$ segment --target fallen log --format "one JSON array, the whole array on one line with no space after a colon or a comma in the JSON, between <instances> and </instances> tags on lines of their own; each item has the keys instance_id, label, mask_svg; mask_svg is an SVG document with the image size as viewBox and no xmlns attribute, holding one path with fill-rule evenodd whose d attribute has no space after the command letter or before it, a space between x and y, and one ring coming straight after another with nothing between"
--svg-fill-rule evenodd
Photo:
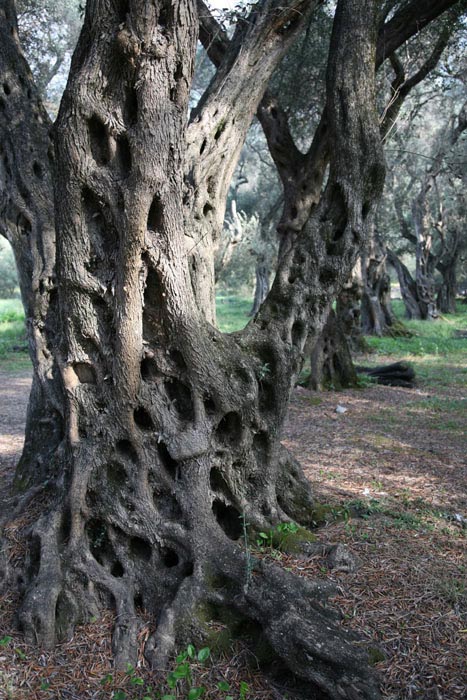
<instances>
[{"instance_id":1,"label":"fallen log","mask_svg":"<svg viewBox=\"0 0 467 700\"><path fill-rule=\"evenodd\" d=\"M375 379L378 384L390 386L396 386L410 388L415 387L415 372L412 366L405 362L397 362L387 365L383 365L375 367L368 367L358 366L355 368L357 373L366 375Z\"/></svg>"}]
</instances>

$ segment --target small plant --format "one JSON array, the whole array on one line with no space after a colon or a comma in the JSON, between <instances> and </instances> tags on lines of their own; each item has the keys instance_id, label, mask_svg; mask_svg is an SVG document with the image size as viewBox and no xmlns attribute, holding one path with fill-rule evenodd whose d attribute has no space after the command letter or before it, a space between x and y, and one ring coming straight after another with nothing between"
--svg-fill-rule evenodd
<instances>
[{"instance_id":1,"label":"small plant","mask_svg":"<svg viewBox=\"0 0 467 700\"><path fill-rule=\"evenodd\" d=\"M176 668L167 676L167 686L172 690L176 690L181 681L187 692L186 700L197 700L205 693L205 688L193 686L191 662L195 660L201 663L205 663L209 659L211 652L208 646L201 649L196 653L195 647L190 643L186 649L176 657ZM162 696L161 700L176 700L176 695L172 693Z\"/></svg>"},{"instance_id":2,"label":"small plant","mask_svg":"<svg viewBox=\"0 0 467 700\"><path fill-rule=\"evenodd\" d=\"M257 373L257 376L260 383L263 380L269 375L271 371L269 363L264 363L259 369Z\"/></svg>"},{"instance_id":3,"label":"small plant","mask_svg":"<svg viewBox=\"0 0 467 700\"><path fill-rule=\"evenodd\" d=\"M239 700L247 700L247 694L249 690L249 688L248 684L241 680L240 685L240 693Z\"/></svg>"},{"instance_id":4,"label":"small plant","mask_svg":"<svg viewBox=\"0 0 467 700\"><path fill-rule=\"evenodd\" d=\"M211 655L210 647L203 647L197 652L193 644L189 644L186 649L179 653L175 660L175 667L168 674L163 688L156 690L151 685L146 685L143 679L138 675L136 670L131 664L127 664L126 675L130 683L135 689L129 693L121 689L114 690L111 695L111 700L163 700L198 700L203 697L206 691L206 687L193 685L193 664L203 664L207 662ZM230 684L226 681L217 682L217 688L221 694L217 695L218 700L248 700L249 685L241 681L238 695L233 696ZM109 686L114 680L113 675L109 672L100 682L102 686ZM40 689L46 689L44 682Z\"/></svg>"},{"instance_id":5,"label":"small plant","mask_svg":"<svg viewBox=\"0 0 467 700\"><path fill-rule=\"evenodd\" d=\"M257 546L261 547L265 547L281 549L285 543L289 535L297 533L299 528L297 524L293 522L284 522L278 524L273 528L265 532L259 532L256 541Z\"/></svg>"},{"instance_id":6,"label":"small plant","mask_svg":"<svg viewBox=\"0 0 467 700\"><path fill-rule=\"evenodd\" d=\"M101 685L104 685L112 683L113 679L113 675L109 673L109 674L106 675L100 682Z\"/></svg>"},{"instance_id":7,"label":"small plant","mask_svg":"<svg viewBox=\"0 0 467 700\"><path fill-rule=\"evenodd\" d=\"M127 700L127 696L126 693L120 690L116 690L112 695L112 700Z\"/></svg>"}]
</instances>

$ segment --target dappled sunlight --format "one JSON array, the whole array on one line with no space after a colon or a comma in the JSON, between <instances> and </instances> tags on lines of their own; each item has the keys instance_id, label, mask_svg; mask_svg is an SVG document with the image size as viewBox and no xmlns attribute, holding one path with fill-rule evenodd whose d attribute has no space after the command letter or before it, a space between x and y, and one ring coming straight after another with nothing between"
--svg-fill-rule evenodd
<instances>
[{"instance_id":1,"label":"dappled sunlight","mask_svg":"<svg viewBox=\"0 0 467 700\"><path fill-rule=\"evenodd\" d=\"M302 463L308 477L314 483L317 501L343 501L356 498L398 498L407 494L412 498L421 498L429 503L449 510L465 507L466 496L459 484L466 483L465 448L461 432L450 433L447 447L437 426L441 419L440 414L427 409L433 396L432 392L375 386L363 390L325 393L318 395L302 389L296 392L290 410L288 429L284 442ZM348 409L344 414L338 414L335 409L338 404ZM412 413L407 420L408 409Z\"/></svg>"},{"instance_id":2,"label":"dappled sunlight","mask_svg":"<svg viewBox=\"0 0 467 700\"><path fill-rule=\"evenodd\" d=\"M17 455L20 451L22 447L24 439L22 430L18 430L17 432L4 433L3 430L0 436L0 460L2 456L10 456Z\"/></svg>"}]
</instances>

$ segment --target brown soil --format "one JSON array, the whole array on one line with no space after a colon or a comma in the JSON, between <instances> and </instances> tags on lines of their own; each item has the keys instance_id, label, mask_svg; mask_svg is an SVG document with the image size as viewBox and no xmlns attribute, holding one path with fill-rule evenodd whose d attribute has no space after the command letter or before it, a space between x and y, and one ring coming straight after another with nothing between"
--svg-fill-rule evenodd
<instances>
[{"instance_id":1,"label":"brown soil","mask_svg":"<svg viewBox=\"0 0 467 700\"><path fill-rule=\"evenodd\" d=\"M465 432L461 408L462 390L454 386L435 391L422 388L413 390L373 386L365 389L317 394L298 388L293 396L285 443L302 462L320 503L327 505L316 513L327 521L317 532L320 542L343 542L358 563L354 571L331 569L323 555L302 559L264 548L262 556L271 556L300 575L332 579L338 586L334 604L343 612L343 624L360 630L370 641L374 661L381 673L384 697L393 700L452 700L465 697L467 640L466 531L461 517L467 517L467 476ZM17 594L11 591L0 600L0 699L35 700L109 699L119 688L128 699L157 696L146 688L146 683L159 690L162 680L145 668L143 657L137 671L126 674L112 672L110 657L111 614L78 629L73 639L50 652L26 646L12 623ZM226 696L216 688L220 680L228 681L237 700L240 680L249 683L248 700L278 700L287 696L264 679L250 653L240 643L233 642L228 656L202 666L194 664L194 684L206 686L205 698L220 700ZM29 380L26 374L0 374L0 487L4 495L21 448ZM26 516L9 527L10 558L21 557ZM142 643L153 623L149 619L141 634ZM348 409L343 413L335 413L338 405ZM141 688L134 678L145 679Z\"/></svg>"}]
</instances>

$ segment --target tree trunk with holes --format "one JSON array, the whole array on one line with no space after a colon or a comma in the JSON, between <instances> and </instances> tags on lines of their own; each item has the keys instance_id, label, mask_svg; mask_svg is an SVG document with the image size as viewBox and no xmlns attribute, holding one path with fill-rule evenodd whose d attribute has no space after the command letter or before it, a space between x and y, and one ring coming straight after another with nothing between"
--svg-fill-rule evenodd
<instances>
[{"instance_id":1,"label":"tree trunk with holes","mask_svg":"<svg viewBox=\"0 0 467 700\"><path fill-rule=\"evenodd\" d=\"M157 628L145 647L151 663L164 667L175 646L207 635L210 621L225 621L227 609L252 623L256 635L282 663L284 677L292 677L303 697L379 698L378 684L359 639L343 630L326 604L326 585L309 582L253 555L244 536L290 518L306 525L311 522L313 501L307 481L298 465L285 453L280 441L290 393L302 364L307 337L318 338L334 298L352 270L382 189L384 170L374 92L377 2L339 1L329 55L327 113L332 155L328 184L319 203L283 255L269 296L243 333L223 335L209 321L210 314L198 307L201 283L188 243L199 209L192 186L195 149L202 158L209 144L202 139L195 145L186 118L198 23L196 8L192 1L166 2L88 0L84 25L56 126L55 203L58 299L61 327L53 350L63 388L64 441L57 473L42 515L32 527L20 619L27 637L46 646L72 634L73 626L111 605L117 614L112 646L119 666L135 659L140 606L157 616ZM241 31L256 31L271 13L275 23L265 34L269 46L296 25L297 12L284 19L283 3L272 3ZM252 63L232 61L237 70L250 70ZM206 133L218 138L204 111Z\"/></svg>"},{"instance_id":2,"label":"tree trunk with holes","mask_svg":"<svg viewBox=\"0 0 467 700\"><path fill-rule=\"evenodd\" d=\"M12 1L5 0L0 8L0 74L2 78L0 89L0 231L11 243L16 261L22 300L24 306L33 374L32 387L28 407L24 449L16 474L16 488L23 491L30 487L38 487L55 474L63 444L63 426L64 412L62 387L57 365L52 349L52 343L57 327L57 304L54 265L55 261L55 239L52 184L53 152L50 121L35 88L31 73L19 46L16 18Z\"/></svg>"}]
</instances>

